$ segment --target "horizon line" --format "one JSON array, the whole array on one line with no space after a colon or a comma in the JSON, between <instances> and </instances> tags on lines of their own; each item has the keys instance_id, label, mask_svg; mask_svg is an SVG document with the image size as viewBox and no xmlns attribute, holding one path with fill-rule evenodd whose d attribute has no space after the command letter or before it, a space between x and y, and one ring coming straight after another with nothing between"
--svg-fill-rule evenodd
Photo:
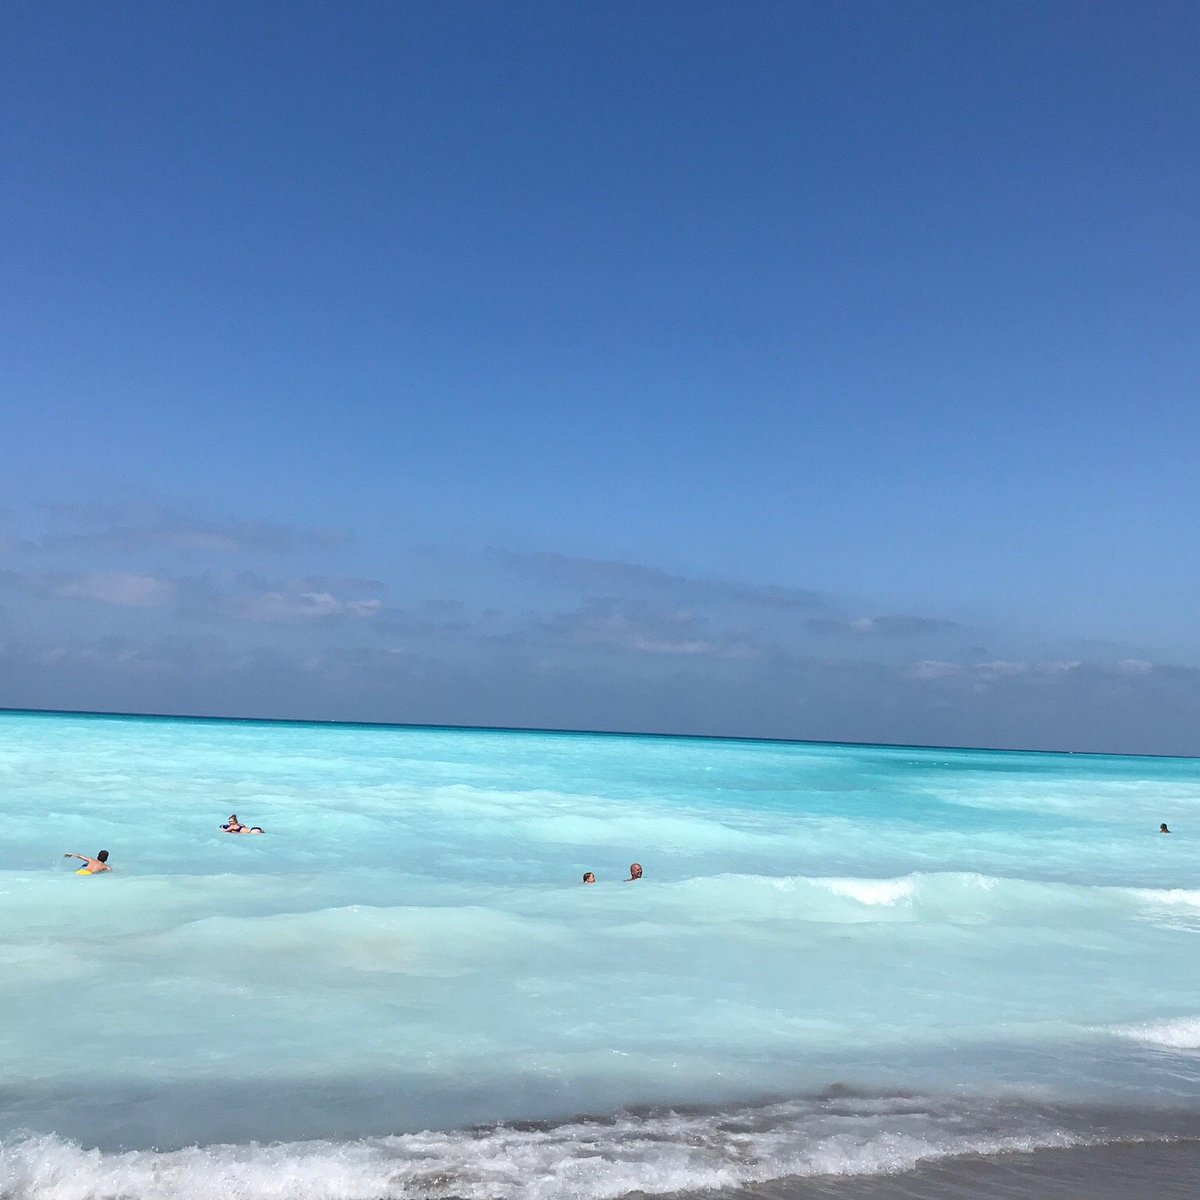
<instances>
[{"instance_id":1,"label":"horizon line","mask_svg":"<svg viewBox=\"0 0 1200 1200\"><path fill-rule=\"evenodd\" d=\"M731 741L752 743L890 749L955 751L1006 754L1039 754L1078 757L1128 757L1196 761L1200 756L1176 754L1152 754L1125 751L1053 750L1012 747L961 746L941 744L879 742L635 730L602 730L555 727L454 724L389 721L356 721L332 719L214 715L210 714L158 713L102 710L11 707L0 705L0 716L18 715L104 718L118 720L180 721L185 722L320 726L492 733L530 733L560 736L627 737L675 740Z\"/></svg>"}]
</instances>

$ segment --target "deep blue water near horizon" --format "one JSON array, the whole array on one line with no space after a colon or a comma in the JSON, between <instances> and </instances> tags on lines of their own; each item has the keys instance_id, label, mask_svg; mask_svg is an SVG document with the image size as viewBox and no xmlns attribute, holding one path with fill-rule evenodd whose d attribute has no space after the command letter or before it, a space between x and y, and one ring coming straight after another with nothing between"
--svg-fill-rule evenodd
<instances>
[{"instance_id":1,"label":"deep blue water near horizon","mask_svg":"<svg viewBox=\"0 0 1200 1200\"><path fill-rule=\"evenodd\" d=\"M1200 764L1200 755L1160 755L1137 752L1081 750L1061 747L1052 749L1005 746L959 746L937 743L827 741L799 738L758 737L738 735L690 733L668 731L521 726L434 724L404 722L331 720L312 718L279 718L255 716L222 716L198 713L170 713L0 707L0 716L43 718L54 720L66 718L84 718L97 720L267 726L272 727L298 727L494 734L526 734L567 737L611 737L674 741L723 742L751 745L813 746L855 749L905 750L1076 757L1114 759L1149 759L1161 762L1175 761Z\"/></svg>"},{"instance_id":2,"label":"deep blue water near horizon","mask_svg":"<svg viewBox=\"0 0 1200 1200\"><path fill-rule=\"evenodd\" d=\"M606 1197L896 1170L949 1155L1192 1134L1200 1096L1200 760L628 735L0 712L0 776L6 824L0 878L0 1192L6 1196ZM63 852L111 850L113 872L94 879L73 875ZM268 832L233 838L217 829L231 811ZM622 883L635 859L646 867L642 882Z\"/></svg>"}]
</instances>

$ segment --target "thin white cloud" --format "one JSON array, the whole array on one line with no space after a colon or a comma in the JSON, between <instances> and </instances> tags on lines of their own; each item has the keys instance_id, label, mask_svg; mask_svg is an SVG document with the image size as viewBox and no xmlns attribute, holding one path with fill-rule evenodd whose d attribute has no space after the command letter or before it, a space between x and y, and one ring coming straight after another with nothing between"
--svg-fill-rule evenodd
<instances>
[{"instance_id":1,"label":"thin white cloud","mask_svg":"<svg viewBox=\"0 0 1200 1200\"><path fill-rule=\"evenodd\" d=\"M127 554L154 548L201 554L285 554L304 546L335 551L353 540L349 531L330 527L299 527L258 520L212 520L184 513L165 505L123 509L104 506L53 506L48 510L57 522L69 524L67 529L42 535L35 544L44 551L81 550L108 550Z\"/></svg>"},{"instance_id":2,"label":"thin white cloud","mask_svg":"<svg viewBox=\"0 0 1200 1200\"><path fill-rule=\"evenodd\" d=\"M850 635L860 637L903 637L942 633L960 629L959 623L949 620L908 615L881 615L851 619L814 618L805 622L807 628L816 633Z\"/></svg>"},{"instance_id":3,"label":"thin white cloud","mask_svg":"<svg viewBox=\"0 0 1200 1200\"><path fill-rule=\"evenodd\" d=\"M519 553L495 548L491 554L505 565L556 583L607 595L667 595L680 602L689 604L720 603L769 610L827 612L834 610L830 599L814 591L778 585L757 585L728 580L680 575L657 568L627 561L580 558L554 553Z\"/></svg>"},{"instance_id":4,"label":"thin white cloud","mask_svg":"<svg viewBox=\"0 0 1200 1200\"><path fill-rule=\"evenodd\" d=\"M570 613L561 614L540 625L540 632L561 644L604 649L626 654L692 658L703 657L729 659L758 657L763 649L740 633L717 630L707 620L687 611L641 611L622 606L612 601L596 601L584 605Z\"/></svg>"},{"instance_id":5,"label":"thin white cloud","mask_svg":"<svg viewBox=\"0 0 1200 1200\"><path fill-rule=\"evenodd\" d=\"M284 553L291 549L295 540L292 532L282 527L260 522L224 523L161 521L152 523L111 526L94 531L47 535L39 543L45 550L98 549L129 553L154 548L163 548L187 552L227 554L245 552Z\"/></svg>"},{"instance_id":6,"label":"thin white cloud","mask_svg":"<svg viewBox=\"0 0 1200 1200\"><path fill-rule=\"evenodd\" d=\"M44 577L49 588L55 595L85 599L108 605L146 609L167 607L174 602L178 593L178 585L172 580L152 575L121 572L52 573Z\"/></svg>"},{"instance_id":7,"label":"thin white cloud","mask_svg":"<svg viewBox=\"0 0 1200 1200\"><path fill-rule=\"evenodd\" d=\"M1156 668L1153 663L1147 660L1132 658L1124 658L1117 663L1117 671L1127 675L1147 675Z\"/></svg>"},{"instance_id":8,"label":"thin white cloud","mask_svg":"<svg viewBox=\"0 0 1200 1200\"><path fill-rule=\"evenodd\" d=\"M940 660L924 660L914 665L908 673L911 678L922 680L937 680L951 678L968 678L976 681L989 682L1005 679L1044 679L1064 676L1077 672L1083 665L1080 660L1019 661L996 659L966 664Z\"/></svg>"},{"instance_id":9,"label":"thin white cloud","mask_svg":"<svg viewBox=\"0 0 1200 1200\"><path fill-rule=\"evenodd\" d=\"M1056 660L1033 662L997 660L975 664L975 673L984 678L1056 676L1072 672L1082 665L1079 660Z\"/></svg>"},{"instance_id":10,"label":"thin white cloud","mask_svg":"<svg viewBox=\"0 0 1200 1200\"><path fill-rule=\"evenodd\" d=\"M914 678L921 680L931 680L948 678L963 674L966 669L961 664L939 660L923 660L915 665L909 673Z\"/></svg>"},{"instance_id":11,"label":"thin white cloud","mask_svg":"<svg viewBox=\"0 0 1200 1200\"><path fill-rule=\"evenodd\" d=\"M0 571L0 586L37 597L87 601L106 606L146 610L172 608L192 620L231 620L268 624L299 624L335 620L373 621L388 611L381 596L383 585L370 580L317 577L279 582L248 574L168 577L160 574L108 571L78 572L26 572Z\"/></svg>"},{"instance_id":12,"label":"thin white cloud","mask_svg":"<svg viewBox=\"0 0 1200 1200\"><path fill-rule=\"evenodd\" d=\"M227 605L227 613L242 620L254 622L294 624L343 618L355 620L374 620L383 610L382 601L376 598L341 598L328 591L286 590L269 590L232 598Z\"/></svg>"}]
</instances>

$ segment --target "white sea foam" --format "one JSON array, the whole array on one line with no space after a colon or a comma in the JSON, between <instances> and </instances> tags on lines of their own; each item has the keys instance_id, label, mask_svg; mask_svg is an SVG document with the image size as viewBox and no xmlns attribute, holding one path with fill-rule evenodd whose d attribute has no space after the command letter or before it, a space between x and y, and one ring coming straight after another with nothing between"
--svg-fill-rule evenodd
<instances>
[{"instance_id":1,"label":"white sea foam","mask_svg":"<svg viewBox=\"0 0 1200 1200\"><path fill-rule=\"evenodd\" d=\"M949 1156L1071 1146L1104 1140L1100 1135L1066 1127L1034 1109L988 1104L926 1105L910 1096L872 1101L808 1100L714 1112L667 1112L531 1127L500 1127L358 1140L193 1147L172 1152L135 1151L103 1153L49 1135L0 1142L0 1175L6 1200L401 1200L610 1200L634 1192L652 1195L739 1186L795 1176L874 1175L904 1171L922 1162Z\"/></svg>"},{"instance_id":2,"label":"white sea foam","mask_svg":"<svg viewBox=\"0 0 1200 1200\"><path fill-rule=\"evenodd\" d=\"M897 877L721 875L669 885L685 895L690 911L742 918L787 914L799 919L855 922L881 920L978 923L989 918L999 921L1033 917L1050 912L1060 921L1070 909L1105 911L1125 905L1132 912L1131 899L1143 906L1154 902L1154 890L1141 892L996 876L975 872L918 872Z\"/></svg>"},{"instance_id":3,"label":"white sea foam","mask_svg":"<svg viewBox=\"0 0 1200 1200\"><path fill-rule=\"evenodd\" d=\"M1120 1037L1156 1047L1177 1050L1200 1050L1200 1017L1182 1017L1173 1019L1111 1027L1109 1031Z\"/></svg>"},{"instance_id":4,"label":"white sea foam","mask_svg":"<svg viewBox=\"0 0 1200 1200\"><path fill-rule=\"evenodd\" d=\"M1157 889L1140 888L1136 889L1125 889L1125 894L1135 902L1139 919L1165 927L1200 932L1200 890L1175 888Z\"/></svg>"},{"instance_id":5,"label":"white sea foam","mask_svg":"<svg viewBox=\"0 0 1200 1200\"><path fill-rule=\"evenodd\" d=\"M1144 902L1160 906L1200 910L1200 890L1175 888L1154 889L1140 888L1138 889L1127 889L1130 895Z\"/></svg>"},{"instance_id":6,"label":"white sea foam","mask_svg":"<svg viewBox=\"0 0 1200 1200\"><path fill-rule=\"evenodd\" d=\"M893 906L902 901L910 901L916 893L918 881L915 876L897 879L868 879L834 878L814 881L819 885L838 895L848 897L866 905Z\"/></svg>"},{"instance_id":7,"label":"white sea foam","mask_svg":"<svg viewBox=\"0 0 1200 1200\"><path fill-rule=\"evenodd\" d=\"M1200 915L1200 890L1193 888L1126 888L1128 894L1143 904L1158 908L1171 908L1184 914L1193 913Z\"/></svg>"}]
</instances>

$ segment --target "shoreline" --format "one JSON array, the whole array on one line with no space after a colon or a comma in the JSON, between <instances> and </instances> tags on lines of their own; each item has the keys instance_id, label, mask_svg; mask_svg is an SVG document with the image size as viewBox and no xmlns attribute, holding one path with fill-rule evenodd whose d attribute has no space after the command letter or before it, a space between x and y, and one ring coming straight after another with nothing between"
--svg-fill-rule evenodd
<instances>
[{"instance_id":1,"label":"shoreline","mask_svg":"<svg viewBox=\"0 0 1200 1200\"><path fill-rule=\"evenodd\" d=\"M608 1145L605 1155L582 1143L570 1162L560 1158L562 1147L522 1141L518 1127L499 1126L490 1131L497 1145L480 1144L479 1130L449 1142L433 1133L404 1139L358 1139L341 1143L250 1143L187 1147L174 1151L97 1152L52 1135L0 1139L0 1168L10 1200L34 1200L68 1183L72 1194L87 1200L119 1194L134 1200L199 1200L221 1192L252 1197L277 1194L280 1179L286 1179L291 1200L521 1200L529 1193L531 1200L624 1200L639 1197L670 1197L674 1200L1139 1200L1192 1200L1200 1173L1200 1136L1171 1134L1092 1144L1015 1147L980 1153L968 1149L906 1162L900 1137L890 1158L886 1141L876 1148L882 1153L870 1168L834 1157L823 1168L739 1182L735 1156L704 1180L679 1159L669 1163L645 1155L655 1145L633 1138L626 1147Z\"/></svg>"},{"instance_id":2,"label":"shoreline","mask_svg":"<svg viewBox=\"0 0 1200 1200\"><path fill-rule=\"evenodd\" d=\"M1200 1137L1167 1141L1146 1141L950 1157L889 1175L805 1178L707 1194L710 1200L998 1200L1133 1200L1151 1196L1158 1200L1194 1200L1200 1173Z\"/></svg>"}]
</instances>

